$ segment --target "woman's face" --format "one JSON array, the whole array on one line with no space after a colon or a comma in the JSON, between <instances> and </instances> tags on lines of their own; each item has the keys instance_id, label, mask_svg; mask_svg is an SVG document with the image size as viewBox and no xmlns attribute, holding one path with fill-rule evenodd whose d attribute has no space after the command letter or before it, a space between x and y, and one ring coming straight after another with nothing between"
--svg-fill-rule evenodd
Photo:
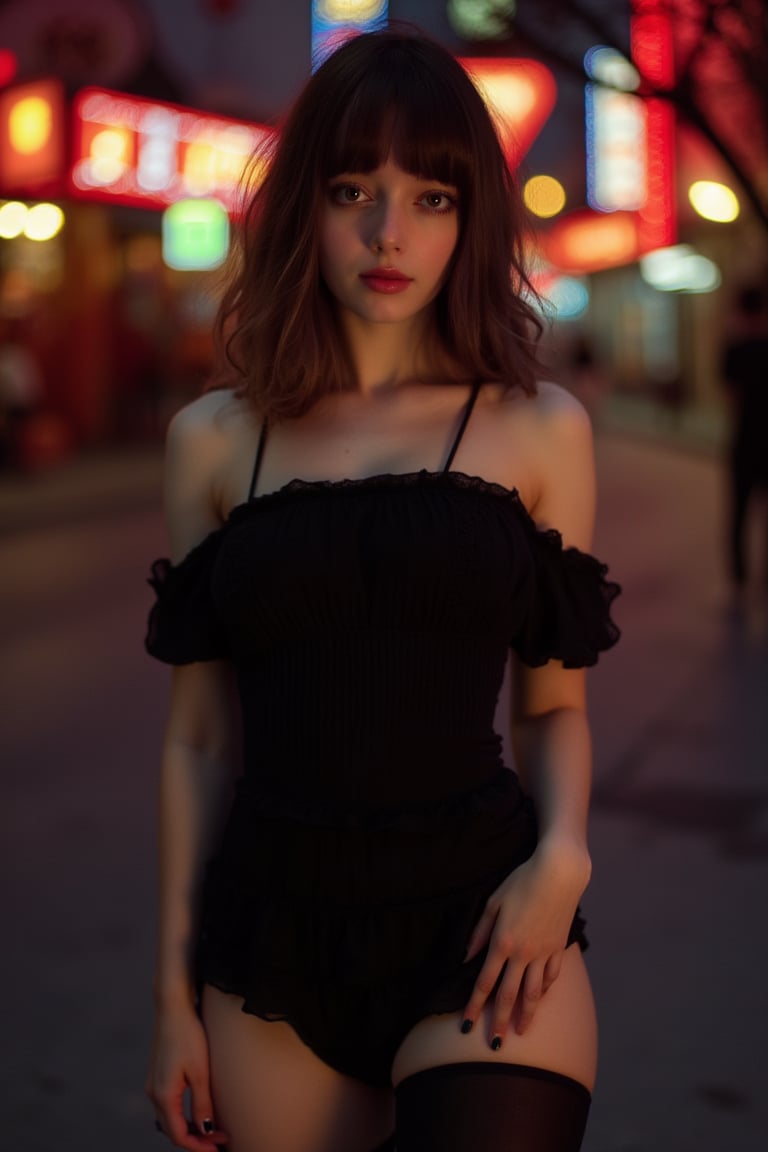
<instances>
[{"instance_id":1,"label":"woman's face","mask_svg":"<svg viewBox=\"0 0 768 1152\"><path fill-rule=\"evenodd\" d=\"M368 173L343 173L329 180L321 215L320 238L321 273L344 317L372 324L407 324L424 315L441 289L459 236L459 209L457 189L440 181L414 176L400 168L390 155L382 166Z\"/></svg>"}]
</instances>

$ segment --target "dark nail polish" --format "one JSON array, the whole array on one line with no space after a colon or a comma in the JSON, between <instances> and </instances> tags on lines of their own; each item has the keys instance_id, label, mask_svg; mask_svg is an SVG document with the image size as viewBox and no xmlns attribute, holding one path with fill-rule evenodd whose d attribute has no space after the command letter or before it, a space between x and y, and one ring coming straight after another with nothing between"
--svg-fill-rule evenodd
<instances>
[{"instance_id":1,"label":"dark nail polish","mask_svg":"<svg viewBox=\"0 0 768 1152\"><path fill-rule=\"evenodd\" d=\"M202 1129L205 1134L209 1134L213 1132L214 1128L214 1122L210 1119L204 1119L202 1122Z\"/></svg>"},{"instance_id":2,"label":"dark nail polish","mask_svg":"<svg viewBox=\"0 0 768 1152\"><path fill-rule=\"evenodd\" d=\"M492 1038L491 1045L492 1050L497 1051L500 1049L502 1042L501 1036L496 1035Z\"/></svg>"},{"instance_id":3,"label":"dark nail polish","mask_svg":"<svg viewBox=\"0 0 768 1152\"><path fill-rule=\"evenodd\" d=\"M473 1022L469 1019L464 1019L461 1025L461 1032L464 1034L468 1034L471 1030L473 1026Z\"/></svg>"}]
</instances>

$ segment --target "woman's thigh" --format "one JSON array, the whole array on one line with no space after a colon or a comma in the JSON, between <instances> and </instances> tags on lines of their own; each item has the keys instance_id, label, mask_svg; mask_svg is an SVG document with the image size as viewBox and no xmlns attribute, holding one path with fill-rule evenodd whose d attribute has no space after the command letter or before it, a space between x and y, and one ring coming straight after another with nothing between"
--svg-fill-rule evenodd
<instances>
[{"instance_id":1,"label":"woman's thigh","mask_svg":"<svg viewBox=\"0 0 768 1152\"><path fill-rule=\"evenodd\" d=\"M269 1022L241 1011L242 1000L206 985L203 996L203 1017L209 1042L212 1091L217 1125L229 1134L228 1152L353 1152L372 1152L390 1136L394 1125L392 1092L375 1088L338 1073L314 1055L286 1022Z\"/></svg>"},{"instance_id":2,"label":"woman's thigh","mask_svg":"<svg viewBox=\"0 0 768 1152\"><path fill-rule=\"evenodd\" d=\"M558 1073L573 1079L593 1091L597 1059L597 1029L594 1002L587 972L579 946L573 945L566 950L560 974L541 1000L532 1023L523 1035L518 1035L510 1028L500 1050L491 1050L491 1014L489 1008L468 1035L460 1033L461 1013L435 1016L423 1020L409 1032L399 1049L394 1062L392 1076L395 1087L408 1076L429 1068L452 1064L486 1062L526 1065Z\"/></svg>"}]
</instances>

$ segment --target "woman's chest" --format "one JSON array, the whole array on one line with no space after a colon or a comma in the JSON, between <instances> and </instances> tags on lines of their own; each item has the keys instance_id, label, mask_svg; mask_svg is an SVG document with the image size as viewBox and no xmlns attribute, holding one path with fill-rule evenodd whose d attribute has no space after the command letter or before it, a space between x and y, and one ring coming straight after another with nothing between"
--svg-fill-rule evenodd
<instances>
[{"instance_id":1,"label":"woman's chest","mask_svg":"<svg viewBox=\"0 0 768 1152\"><path fill-rule=\"evenodd\" d=\"M219 552L213 579L214 599L230 633L249 646L270 643L281 637L335 629L392 628L420 631L502 632L511 637L530 590L531 554L519 516L504 508L504 498L479 494L466 477L442 481L428 473L393 478L378 488L370 482L349 485L312 486L267 497L245 507L230 528Z\"/></svg>"}]
</instances>

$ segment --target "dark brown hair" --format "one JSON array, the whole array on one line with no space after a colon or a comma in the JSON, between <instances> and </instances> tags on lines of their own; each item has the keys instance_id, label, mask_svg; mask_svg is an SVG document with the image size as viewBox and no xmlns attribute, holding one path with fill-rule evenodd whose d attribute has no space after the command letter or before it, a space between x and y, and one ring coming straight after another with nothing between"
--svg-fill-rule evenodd
<instances>
[{"instance_id":1,"label":"dark brown hair","mask_svg":"<svg viewBox=\"0 0 768 1152\"><path fill-rule=\"evenodd\" d=\"M255 168L267 174L247 201L240 224L231 281L223 297L215 327L218 368L212 384L235 386L265 415L277 418L301 414L322 394L357 386L332 297L319 274L319 219L329 180L340 172L372 172L391 152L402 169L458 187L459 237L446 281L435 302L437 348L452 367L444 379L498 381L533 393L538 365L536 347L542 324L527 298L534 295L523 265L523 208L484 101L460 64L448 52L419 33L388 29L347 40L311 77L283 124L267 158L255 157Z\"/></svg>"}]
</instances>

